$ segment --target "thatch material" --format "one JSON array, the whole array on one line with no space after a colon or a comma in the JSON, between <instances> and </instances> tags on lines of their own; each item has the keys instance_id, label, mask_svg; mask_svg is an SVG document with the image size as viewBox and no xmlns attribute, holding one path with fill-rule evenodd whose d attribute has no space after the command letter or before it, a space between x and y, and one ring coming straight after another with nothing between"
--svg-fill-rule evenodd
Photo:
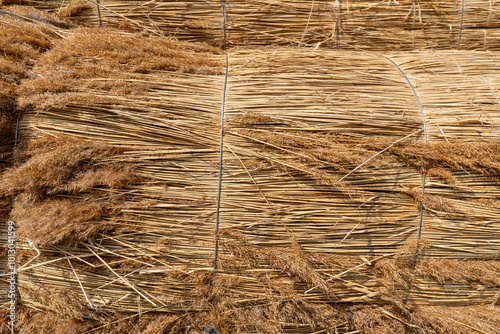
<instances>
[{"instance_id":1,"label":"thatch material","mask_svg":"<svg viewBox=\"0 0 500 334\"><path fill-rule=\"evenodd\" d=\"M498 50L500 46L500 1L467 0L463 8L461 0L421 1L406 0L394 1L374 1L360 0L335 2L312 0L293 1L255 0L226 0L228 41L232 45L267 45L271 44L322 46L346 48L365 48L375 50L404 50L430 48L435 49L451 49ZM167 1L153 0L131 1L99 0L101 24L106 27L118 27L191 40L219 43L222 20L222 9L220 1ZM37 1L39 7L57 14L67 16L69 12L77 22L97 26L99 22L95 1L79 0L67 1L57 0Z\"/></svg>"},{"instance_id":2,"label":"thatch material","mask_svg":"<svg viewBox=\"0 0 500 334\"><path fill-rule=\"evenodd\" d=\"M21 299L19 330L28 333L38 326L49 332L201 332L210 323L221 333L341 332L392 333L468 333L471 329L495 334L498 316L500 211L495 204L499 197L498 93L499 79L498 55L480 52L425 52L389 55L411 80L423 105L428 143L423 143L423 120L414 94L396 67L384 57L369 53L286 49L231 51L226 104L221 218L217 272L213 271L220 121L224 58L218 48L143 35L88 28L74 30L58 41L29 69L30 77L17 88L19 105L26 109L20 124L22 143L17 164L1 175L1 194L17 196L12 216L19 224L18 256ZM420 209L423 213L422 238L417 240ZM427 175L424 193L421 188L423 174ZM67 316L47 322L55 314Z\"/></svg>"}]
</instances>

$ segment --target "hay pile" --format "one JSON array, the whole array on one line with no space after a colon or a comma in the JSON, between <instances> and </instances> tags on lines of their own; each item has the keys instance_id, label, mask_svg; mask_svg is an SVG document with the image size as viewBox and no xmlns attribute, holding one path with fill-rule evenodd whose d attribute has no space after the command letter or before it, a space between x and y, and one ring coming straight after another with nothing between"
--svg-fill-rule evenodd
<instances>
[{"instance_id":1,"label":"hay pile","mask_svg":"<svg viewBox=\"0 0 500 334\"><path fill-rule=\"evenodd\" d=\"M464 2L457 0L424 1L420 0L380 1L363 0L345 1L334 1L304 0L300 1L250 0L226 0L228 39L229 45L267 45L272 44L313 46L320 45L330 47L378 50L449 49L499 50L500 1L468 0ZM218 44L220 40L220 29L222 21L222 10L220 1L164 1L156 0L130 1L100 0L99 16L95 1L85 0L47 0L35 2L38 7L66 17L71 16L76 22L97 26L100 22L103 27L118 27L123 29L143 31L158 35L174 36L178 38Z\"/></svg>"},{"instance_id":2,"label":"hay pile","mask_svg":"<svg viewBox=\"0 0 500 334\"><path fill-rule=\"evenodd\" d=\"M215 255L215 223L219 162L219 127L225 63L224 53L215 46L113 29L59 27L55 36L40 29L49 23L35 19L33 37L41 30L50 41L13 85L12 112L24 110L20 123L20 142L15 165L0 174L0 194L8 214L18 225L18 255L20 300L17 325L20 333L123 333L204 332L212 326L220 333L404 333L469 333L473 331L495 333L500 326L498 307L500 284L500 208L499 119L500 55L483 52L461 51L426 51L380 55L368 52L300 49L231 49L227 90L219 239L219 252ZM24 28L25 20L14 16L9 26ZM420 102L399 69L407 75Z\"/></svg>"}]
</instances>

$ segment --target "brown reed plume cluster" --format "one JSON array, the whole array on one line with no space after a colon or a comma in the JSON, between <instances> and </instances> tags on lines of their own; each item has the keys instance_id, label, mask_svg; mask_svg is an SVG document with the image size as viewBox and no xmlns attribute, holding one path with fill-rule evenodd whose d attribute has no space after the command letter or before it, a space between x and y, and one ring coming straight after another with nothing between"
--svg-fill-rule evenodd
<instances>
[{"instance_id":1,"label":"brown reed plume cluster","mask_svg":"<svg viewBox=\"0 0 500 334\"><path fill-rule=\"evenodd\" d=\"M496 183L500 182L500 164L498 160L500 153L500 141L496 140L477 142L432 142L428 143L398 142L397 138L376 137L367 139L354 138L331 133L262 130L256 131L251 129L253 125L272 124L278 121L266 115L251 115L235 119L231 126L245 128L236 131L237 135L242 135L259 145L284 156L279 162L271 161L272 166L287 173L298 172L311 177L322 184L331 186L351 196L360 196L364 198L362 194L346 181L342 182L339 177L327 172L331 169L349 175L353 170L368 171L372 168L390 168L396 166L409 166L416 169L419 173L438 178L453 187L458 184L453 172L474 171L492 179ZM421 188L399 189L400 192L411 197L419 206L423 205L424 209L452 213L464 213L461 209L450 200L437 195L423 194ZM260 168L269 168L264 164Z\"/></svg>"},{"instance_id":2,"label":"brown reed plume cluster","mask_svg":"<svg viewBox=\"0 0 500 334\"><path fill-rule=\"evenodd\" d=\"M19 234L39 246L64 242L74 242L88 239L100 231L110 231L119 228L116 220L124 206L124 195L108 193L107 189L119 189L145 180L134 174L130 165L105 161L120 154L121 149L110 147L102 142L96 141L91 142L68 136L55 137L45 136L29 142L22 151L21 162L4 173L1 178L0 196L15 196L15 203L11 216L20 225ZM135 203L139 207L145 203Z\"/></svg>"},{"instance_id":3,"label":"brown reed plume cluster","mask_svg":"<svg viewBox=\"0 0 500 334\"><path fill-rule=\"evenodd\" d=\"M63 7L62 7L57 11L57 15L63 17L67 18L76 16L80 14L83 10L91 8L91 4L87 1L83 0L72 0L67 6Z\"/></svg>"},{"instance_id":4,"label":"brown reed plume cluster","mask_svg":"<svg viewBox=\"0 0 500 334\"><path fill-rule=\"evenodd\" d=\"M474 330L494 334L500 322L497 311L488 306L473 306L452 308L443 306L410 307L405 312L393 307L381 306L354 305L342 309L338 312L333 311L322 313L323 319L336 319L337 323L348 322L356 324L353 331L372 334L387 333L412 333L453 334L467 334ZM174 314L156 314L148 313L131 315L126 317L110 316L104 318L101 323L107 323L105 327L99 327L97 321L83 321L52 315L49 322L46 314L37 312L28 308L22 308L19 314L21 334L26 334L41 330L56 334L91 331L91 333L106 334L104 333L118 334L128 332L138 332L152 334L169 332L176 333L200 333L210 327L207 314L194 313ZM238 319L254 324L253 328L249 328L247 332L255 332L257 328L266 333L281 333L281 330L276 331L277 323L259 323L250 309L246 311L246 318ZM310 328L304 327L302 332L310 332ZM240 331L236 330L232 333L245 333L244 329ZM293 332L291 326L286 332ZM321 307L316 304L311 307Z\"/></svg>"},{"instance_id":5,"label":"brown reed plume cluster","mask_svg":"<svg viewBox=\"0 0 500 334\"><path fill-rule=\"evenodd\" d=\"M40 58L32 72L31 79L24 82L19 92L24 96L20 99L21 106L38 105L55 106L54 102L46 104L51 99L56 101L61 98L53 95L63 93L67 95L72 93L79 92L87 93L87 99L81 102L92 102L93 96L88 92L100 92L110 97L130 94L140 97L153 87L144 76L149 74L166 75L170 72L203 74L207 75L220 74L222 62L213 56L219 54L221 50L201 43L193 43L181 42L177 40L146 36L139 34L130 34L110 29L78 28L72 30L66 39L57 41L50 51Z\"/></svg>"},{"instance_id":6,"label":"brown reed plume cluster","mask_svg":"<svg viewBox=\"0 0 500 334\"><path fill-rule=\"evenodd\" d=\"M378 138L360 139L335 134L288 131L254 131L250 129L238 130L238 133L254 138L265 144L270 144L269 149L284 149L293 151L296 155L296 160L312 163L323 163L342 172L347 172L369 160L365 167L375 166L380 167L402 164L410 165L421 172L425 171L443 178L447 181L453 182L453 175L446 170L458 171L469 170L476 171L488 176L497 177L500 173L500 164L497 158L500 154L500 141L494 140L479 142L432 142L428 143L400 142L391 147L390 145L398 139L383 137ZM259 123L255 123L255 116L251 115L251 120L243 118L237 120L248 129L249 124L260 124L263 117L269 122L272 118L264 116L259 116ZM377 154L388 147L381 156Z\"/></svg>"}]
</instances>

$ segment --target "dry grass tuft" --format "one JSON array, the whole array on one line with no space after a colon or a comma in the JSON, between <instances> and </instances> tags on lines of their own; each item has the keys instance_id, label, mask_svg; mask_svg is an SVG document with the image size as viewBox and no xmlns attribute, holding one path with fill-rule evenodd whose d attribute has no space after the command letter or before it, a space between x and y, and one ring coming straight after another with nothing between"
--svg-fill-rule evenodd
<instances>
[{"instance_id":1,"label":"dry grass tuft","mask_svg":"<svg viewBox=\"0 0 500 334\"><path fill-rule=\"evenodd\" d=\"M408 200L400 207L403 192L429 211L462 214L455 201L421 193L420 189L395 186L389 191L374 189L376 182L353 173L343 183L340 178L361 165L360 172L389 170L393 167L414 171L402 173L401 178L418 187L416 170L452 184L458 183L452 172L475 171L498 179L499 142L395 143L397 131L387 130L388 136L357 138L354 131L350 136L324 130L336 128L310 110L281 118L250 112L227 124L236 139L233 151L249 154L230 162L233 168L245 159L253 184L245 183L242 169L227 170L223 221L238 227L221 231L220 267L216 274L206 268L212 248L214 175L211 164L217 152L211 123L205 120L221 111L211 103L197 101L215 95L210 81L222 73L221 51L213 47L103 29L78 28L71 32L67 39L44 43L43 36L26 44L37 58L27 69L16 62L0 62L6 78L0 92L13 102L18 92L24 98L22 106L44 99L54 106L64 99L63 95L74 93L71 108L41 113L49 124L55 114L71 119L75 127L86 122L87 115L100 122L99 103L127 98L136 111L148 108L144 125L137 127L136 141L148 146L153 142L162 153L154 154L137 149L127 153L127 159L159 162L145 167L145 175L159 175L173 184L167 194L159 187L135 187L147 181L133 173L135 166L122 162L123 148L111 147L99 141L85 141L72 137L42 137L21 148L19 163L1 176L0 194L17 196L12 216L19 226L19 237L33 242L43 253L36 261L52 259L82 241L97 239L103 260L83 249L69 250L87 256L73 266L83 273L85 290L94 293L97 284L106 293L121 291L123 281L108 279L109 271L103 272L103 261L145 293L169 304L163 311L182 310L174 314L157 315L143 313L141 299L132 292L102 303L104 310L138 310L139 314L102 314L89 311L77 284L60 272L71 273L66 264L50 263L24 272L48 284L46 288L26 286L22 292L34 306L74 319L43 321L54 314L22 313L19 318L25 332L40 330L51 333L82 332L103 325L96 333L202 332L205 323L212 322L220 333L280 333L301 329L306 332L335 331L339 328L370 333L418 333L422 327L432 332L462 332L463 326L453 312L445 315L448 319L433 323L433 309L420 310L402 305L403 294L410 280L428 281L428 300L434 301L441 296L433 291L447 292L446 283L464 283L459 293L476 292L482 284L488 287L486 301L500 283L498 261L419 260L413 269L413 254L425 251L426 240L407 245L396 258L372 262L372 254L387 254L413 235L415 215ZM265 239L264 232L286 237L286 233L276 231L269 214L281 217L297 231L304 249L295 241ZM154 195L162 201L157 212L136 212L155 203L139 200ZM380 198L365 206L352 198L370 192ZM207 28L208 22L184 20L182 24L193 31ZM60 12L65 15L77 15L82 2L74 2ZM47 287L59 276L74 290ZM291 176L303 189L283 185L283 172ZM114 141L132 128L118 121ZM305 247L354 255L340 256L305 251ZM391 304L384 307L348 304L354 300ZM255 186L272 210L265 210L256 189L248 192L248 184ZM249 95L242 105L261 104L258 96ZM167 97L172 98L172 108L154 108ZM193 142L202 137L203 150L183 144ZM443 225L443 241L456 231ZM128 114L117 105L111 106L115 116ZM148 92L156 102L140 105ZM162 94L168 83L181 89ZM463 321L469 326L484 326L471 321L472 316ZM198 113L202 112L201 125L193 126ZM386 178L384 188L400 181ZM289 132L285 119L296 119ZM351 198L334 193L330 188L349 194ZM31 253L20 254L23 261L35 255ZM388 241L383 229L397 238ZM15 93L20 78L28 78ZM449 303L464 303L452 296ZM234 221L229 216L241 208ZM369 85L379 83L370 75ZM154 286L156 277L166 281ZM15 59L22 49L10 53ZM359 115L351 114L354 125ZM85 115L84 107L95 111ZM196 182L183 177L189 173ZM276 99L273 110L282 103ZM273 167L281 172L265 171ZM44 124L53 131L56 126Z\"/></svg>"},{"instance_id":2,"label":"dry grass tuft","mask_svg":"<svg viewBox=\"0 0 500 334\"><path fill-rule=\"evenodd\" d=\"M116 205L118 203L107 203L102 201L96 202L73 201L69 200L46 199L40 202L31 203L24 201L18 197L14 206L11 216L19 225L19 235L31 241L38 246L44 246L63 242L70 243L74 243L81 240L87 240L94 236L100 232L107 232L116 230L117 226L108 218L115 217L119 214L120 210Z\"/></svg>"},{"instance_id":3,"label":"dry grass tuft","mask_svg":"<svg viewBox=\"0 0 500 334\"><path fill-rule=\"evenodd\" d=\"M3 37L0 40L0 49L3 58L8 60L17 62L18 64L33 65L40 55L48 50L52 47L55 40L60 38L54 25L61 25L64 23L53 16L41 11L28 7L21 7L15 6L6 8L8 13L12 13L14 15L5 14L1 14L2 19L0 22L0 33Z\"/></svg>"},{"instance_id":4,"label":"dry grass tuft","mask_svg":"<svg viewBox=\"0 0 500 334\"><path fill-rule=\"evenodd\" d=\"M413 199L418 206L418 208L422 207L426 210L448 213L461 214L465 213L457 205L450 200L439 196L427 194L423 194L421 188L412 188L412 189L401 191Z\"/></svg>"},{"instance_id":5,"label":"dry grass tuft","mask_svg":"<svg viewBox=\"0 0 500 334\"><path fill-rule=\"evenodd\" d=\"M456 185L458 181L456 177L448 170L444 168L440 167L435 167L428 169L426 172L428 176L432 177L436 177L447 182L448 184L452 185Z\"/></svg>"},{"instance_id":6,"label":"dry grass tuft","mask_svg":"<svg viewBox=\"0 0 500 334\"><path fill-rule=\"evenodd\" d=\"M471 170L480 172L485 175L490 175L495 176L500 174L500 164L497 158L500 154L500 141L495 140L484 142L454 142L450 143L444 142L426 143L410 143L398 145L391 153L403 161L415 167L420 170L429 170L433 168L449 168L455 170Z\"/></svg>"},{"instance_id":7,"label":"dry grass tuft","mask_svg":"<svg viewBox=\"0 0 500 334\"><path fill-rule=\"evenodd\" d=\"M401 142L387 149L384 153L369 161L364 168L390 166L403 163L412 166L421 172L428 171L431 176L436 176L445 180L452 184L456 184L456 179L449 171L477 171L485 175L496 176L500 174L500 163L496 159L500 154L500 141L492 140L481 142L437 142L423 143ZM378 138L354 138L335 134L288 131L258 131L250 129L238 129L238 133L265 145L267 144L269 149L282 153L286 151L297 159L312 163L318 163L338 170L342 172L347 172L365 162L390 145L393 138L382 137ZM237 119L238 125L246 127L272 123L273 119L267 116L256 113Z\"/></svg>"},{"instance_id":8,"label":"dry grass tuft","mask_svg":"<svg viewBox=\"0 0 500 334\"><path fill-rule=\"evenodd\" d=\"M368 138L357 138L324 132L273 130L267 127L279 124L278 120L260 113L250 113L235 119L231 126L238 128L234 133L252 142L257 150L264 150L273 152L273 159L261 154L257 155L261 160L267 161L276 169L290 176L302 174L312 178L319 184L329 186L346 194L352 199L357 198L363 202L368 199L367 194L350 183L353 177L356 182L356 173L404 166L413 167L420 173L440 179L454 187L459 185L454 172L471 171L478 172L499 183L500 165L495 157L500 156L500 142L495 140L476 142L433 142L427 143L399 142L393 145L397 138L378 137ZM465 215L466 211L460 207L459 203L441 196L422 194L422 190L416 187L410 189L397 187L397 191L411 197L418 206L435 213L444 213L450 215ZM341 178L339 174L350 175L350 178Z\"/></svg>"},{"instance_id":9,"label":"dry grass tuft","mask_svg":"<svg viewBox=\"0 0 500 334\"><path fill-rule=\"evenodd\" d=\"M455 307L435 306L433 307L421 307L416 309L414 313L410 314L410 319L415 323L425 328L431 333L446 334L468 334L472 332L479 332L491 334L498 333L498 328L500 328L500 312L497 307L483 306Z\"/></svg>"},{"instance_id":10,"label":"dry grass tuft","mask_svg":"<svg viewBox=\"0 0 500 334\"><path fill-rule=\"evenodd\" d=\"M350 168L354 167L362 163L376 153L376 149L381 145L375 146L377 139L372 139L366 143L371 143L372 149L361 147L362 142L345 136L340 136L335 134L323 133L316 133L291 131L283 132L257 131L244 129L237 132L252 139L256 139L270 145L270 149L275 149L280 148L292 151L297 154L295 159L300 159L305 162L316 163L321 162L342 172L348 172ZM259 114L244 117L240 120L242 125L257 125L262 122L272 122L272 119ZM373 160L373 163L380 163L381 158ZM383 143L387 140L383 138Z\"/></svg>"},{"instance_id":11,"label":"dry grass tuft","mask_svg":"<svg viewBox=\"0 0 500 334\"><path fill-rule=\"evenodd\" d=\"M16 97L15 92L15 85L9 83L4 81L0 81L0 130L3 134L7 131L9 131L16 116L15 113L15 101ZM2 142L4 139L4 135L2 135Z\"/></svg>"},{"instance_id":12,"label":"dry grass tuft","mask_svg":"<svg viewBox=\"0 0 500 334\"><path fill-rule=\"evenodd\" d=\"M33 306L42 309L51 311L63 317L79 320L95 318L96 314L90 311L85 305L85 301L82 295L76 291L64 288L46 287L38 286L34 284L27 285L22 283L19 287L20 294L28 299Z\"/></svg>"},{"instance_id":13,"label":"dry grass tuft","mask_svg":"<svg viewBox=\"0 0 500 334\"><path fill-rule=\"evenodd\" d=\"M354 327L364 333L371 333L376 334L385 333L389 334L408 333L455 334L466 334L474 332L493 334L498 332L498 327L500 324L500 311L496 308L485 306L452 307L448 306L419 306L399 308L393 305L382 306L372 305L358 305L349 307L347 312L351 317L351 321Z\"/></svg>"},{"instance_id":14,"label":"dry grass tuft","mask_svg":"<svg viewBox=\"0 0 500 334\"><path fill-rule=\"evenodd\" d=\"M313 286L317 286L328 295L332 295L321 276L315 271L313 266L309 259L305 255L295 243L293 248L285 251L278 248L268 248L267 253L268 261L273 268L281 270L285 272L293 278L294 277Z\"/></svg>"},{"instance_id":15,"label":"dry grass tuft","mask_svg":"<svg viewBox=\"0 0 500 334\"><path fill-rule=\"evenodd\" d=\"M370 334L415 333L415 331L410 329L403 323L389 316L384 312L390 312L385 308L389 307L382 308L374 305L358 305L349 307L349 312L355 328L363 333Z\"/></svg>"},{"instance_id":16,"label":"dry grass tuft","mask_svg":"<svg viewBox=\"0 0 500 334\"><path fill-rule=\"evenodd\" d=\"M199 19L188 19L183 22L183 24L186 28L191 29L209 29L211 26L211 22L207 20Z\"/></svg>"},{"instance_id":17,"label":"dry grass tuft","mask_svg":"<svg viewBox=\"0 0 500 334\"><path fill-rule=\"evenodd\" d=\"M482 261L438 260L421 260L417 261L414 271L412 268L413 260L403 260L385 259L376 263L374 269L377 274L382 274L385 285L393 288L397 286L406 286L413 276L435 280L441 284L446 283L465 283L469 284L476 283L480 283L489 286L496 286L500 285L500 261Z\"/></svg>"},{"instance_id":18,"label":"dry grass tuft","mask_svg":"<svg viewBox=\"0 0 500 334\"><path fill-rule=\"evenodd\" d=\"M280 123L277 119L263 113L259 112L247 112L242 115L236 116L228 120L228 124L233 124L237 126L253 126L266 125ZM244 133L246 132L241 132Z\"/></svg>"},{"instance_id":19,"label":"dry grass tuft","mask_svg":"<svg viewBox=\"0 0 500 334\"><path fill-rule=\"evenodd\" d=\"M255 267L259 261L265 261L272 267L276 269L281 270L289 275L314 286L318 286L324 291L328 293L328 288L314 268L310 258L301 250L299 245L295 241L292 247L288 248L266 247L259 247L249 244L239 232L228 229L223 229L219 235L238 239L234 241L224 240L222 243L225 249L235 256L241 259L247 268Z\"/></svg>"},{"instance_id":20,"label":"dry grass tuft","mask_svg":"<svg viewBox=\"0 0 500 334\"><path fill-rule=\"evenodd\" d=\"M203 324L209 322L205 320L207 316L203 314L193 314L189 313L179 314L162 314L156 313L134 314L120 313L122 314L100 314L99 320L89 319L82 320L78 319L65 317L59 312L46 311L42 311L26 306L19 306L16 322L20 334L43 333L63 334L76 333L85 333L90 330L91 333L102 334L138 333L151 334L159 334L168 332L173 333L201 333ZM0 333L10 333L5 320L0 328ZM0 319L6 318L6 312L0 312ZM56 294L56 298L63 297Z\"/></svg>"}]
</instances>

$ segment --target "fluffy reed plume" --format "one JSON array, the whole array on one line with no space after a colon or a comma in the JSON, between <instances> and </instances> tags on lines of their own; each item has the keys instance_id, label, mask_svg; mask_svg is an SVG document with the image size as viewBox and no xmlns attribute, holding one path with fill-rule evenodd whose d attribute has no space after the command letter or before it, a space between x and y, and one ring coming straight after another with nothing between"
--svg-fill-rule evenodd
<instances>
[{"instance_id":1,"label":"fluffy reed plume","mask_svg":"<svg viewBox=\"0 0 500 334\"><path fill-rule=\"evenodd\" d=\"M60 313L44 312L40 312L33 309L21 306L18 313L19 334L25 334L39 332L44 332L58 334L81 333L87 332L101 334L109 333L116 334L129 332L132 333L138 332L146 334L157 334L166 332L179 333L200 333L203 328L198 324L203 322L203 316L188 313L176 315L177 314L160 314L156 313L132 314L102 315L101 320L80 320L61 316ZM0 333L7 333L11 330L6 328L6 322L2 322L2 327Z\"/></svg>"},{"instance_id":2,"label":"fluffy reed plume","mask_svg":"<svg viewBox=\"0 0 500 334\"><path fill-rule=\"evenodd\" d=\"M315 271L311 261L296 242L293 242L290 249L267 247L257 247L250 245L244 236L239 231L227 230L222 230L220 236L228 235L232 237L236 237L236 241L224 240L223 245L228 252L233 255L235 259L243 260L243 263L247 269L255 268L258 261L265 261L275 269L280 270L297 279L303 282L317 286L327 294L331 294L327 286L320 275ZM229 261L223 263L228 269L236 264L228 259Z\"/></svg>"},{"instance_id":3,"label":"fluffy reed plume","mask_svg":"<svg viewBox=\"0 0 500 334\"><path fill-rule=\"evenodd\" d=\"M396 164L407 164L421 171L429 171L434 175L453 182L453 175L447 170L471 170L483 173L485 175L496 176L500 174L500 165L496 159L500 154L500 141L494 140L483 142L457 142L413 143L403 142L392 145L390 138L377 138L355 139L350 137L331 134L299 132L291 131L270 132L252 131L248 120L242 118L241 123L232 123L236 127L244 125L246 129L236 132L269 145L271 150L279 151L285 149L295 152L298 160L306 162L326 162L332 167L343 172L348 172L353 168L369 160L365 167L381 166L390 166ZM376 155L381 151L390 145L389 149L385 150L383 155ZM255 127L262 128L262 122L258 122ZM267 115L268 121L272 119ZM373 155L377 158L370 159Z\"/></svg>"},{"instance_id":4,"label":"fluffy reed plume","mask_svg":"<svg viewBox=\"0 0 500 334\"><path fill-rule=\"evenodd\" d=\"M89 182L85 182L93 171L91 168L102 159L120 153L119 149L110 147L102 142L92 142L79 140L78 138L45 136L28 143L23 155L24 163L8 171L3 175L2 190L3 195L12 194L17 195L24 193L28 196L28 200L35 200L43 196L55 194L62 192L77 192L87 191L105 180L91 177ZM115 186L114 179L108 186Z\"/></svg>"},{"instance_id":5,"label":"fluffy reed plume","mask_svg":"<svg viewBox=\"0 0 500 334\"><path fill-rule=\"evenodd\" d=\"M118 83L92 86L92 75L78 73L85 64L79 57L63 66L88 91L82 92L70 86L38 96L40 108L26 115L21 125L25 135L68 133L89 139L101 138L114 146L129 147L117 157L106 157L104 161L137 164L136 174L165 182L161 184L136 184L130 197L135 200L154 199L159 203L149 210L125 209L127 216L117 218L133 230L112 230L102 224L92 237L96 245L78 244L86 262L74 267L92 304L111 312L141 312L161 306L171 311L213 312L219 316L210 319L222 331L284 332L289 328L348 328L348 315L339 323L321 323L322 315L343 311L334 307L314 309L318 304L363 302L402 305L411 276L416 280L408 298L412 304L425 305L445 300L447 306L492 302L499 287L497 282L454 276L434 264L429 265L442 275L411 270L419 221L419 206L425 208L422 231L428 246L417 254L438 260L450 256L457 268L467 268L467 259L480 261L494 258L499 249L491 237L497 234L498 209L470 199L496 197L498 144L494 132L484 130L497 122L495 98L488 86L475 87L482 63L495 56L478 53L471 60L467 52L452 53L436 60L430 52L395 57L414 80L428 80L422 67L440 73L433 78L434 89L417 87L428 121L428 144L422 143L422 118L413 94L393 64L373 54L284 50L259 50L260 54L241 50L232 54L226 102L227 116L222 193L219 268L213 281L214 215L217 186L220 99L223 78L220 74L223 56L208 52L215 70L209 74L184 72L175 66L168 70L136 73L129 57L124 64L113 64L114 51L96 58L89 54L84 56L103 66L106 76L123 78L124 83L138 80L148 88L134 95L118 90ZM50 286L59 277L72 277L63 284L81 290L72 268L65 264L43 264L20 275L25 282L36 279ZM478 92L477 101L488 114L488 124L474 122L484 111L460 100L445 105L435 102L449 84L458 92L445 95L450 99L464 90ZM61 186L58 200L68 200L79 184L73 176L69 185ZM385 258L387 267L401 270L401 277L388 276L379 262ZM38 80L26 82L26 99L33 99ZM33 70L47 78L57 75L41 65ZM107 104L88 98L88 92L115 102ZM423 171L429 177L423 197L421 188ZM108 30L109 36L125 41L126 35ZM64 42L49 52L66 54ZM452 112L469 121L463 123L447 116ZM54 103L53 98L67 94L63 104ZM407 252L399 256L399 247L409 244ZM485 79L491 85L498 85L493 75ZM140 59L148 58L148 49L143 49ZM481 274L496 275L495 267ZM459 70L472 73L465 80ZM257 329L248 328L248 322L256 323ZM439 106L440 114L428 111ZM72 254L74 249L57 247ZM51 260L37 258L35 264ZM342 73L350 73L348 82ZM92 30L79 30L82 35Z\"/></svg>"},{"instance_id":6,"label":"fluffy reed plume","mask_svg":"<svg viewBox=\"0 0 500 334\"><path fill-rule=\"evenodd\" d=\"M478 283L494 287L500 285L500 263L497 261L467 261L445 260L418 260L415 269L412 268L413 259L401 260L386 259L380 261L375 264L374 268L378 273L383 275L384 280L384 284L393 288L397 285L400 286L407 286L413 276L417 276L422 279L434 280L442 284L451 283L463 283L467 284Z\"/></svg>"},{"instance_id":7,"label":"fluffy reed plume","mask_svg":"<svg viewBox=\"0 0 500 334\"><path fill-rule=\"evenodd\" d=\"M78 320L82 320L86 318L95 318L97 314L92 314L89 309L85 306L83 296L76 291L73 291L69 289L50 287L48 288L34 285L25 285L21 287L20 292L24 296L30 300L33 306L43 308L59 315L63 318L68 318Z\"/></svg>"},{"instance_id":8,"label":"fluffy reed plume","mask_svg":"<svg viewBox=\"0 0 500 334\"><path fill-rule=\"evenodd\" d=\"M15 89L20 80L27 77L27 70L33 65L37 58L51 46L53 39L58 38L51 29L49 25L36 22L30 22L29 19L35 15L41 15L46 18L51 17L44 12L33 10L23 10L22 7L8 7L9 11L1 10L0 33L2 37L0 40L0 94L0 128L5 131L6 125L10 123L14 113L16 96Z\"/></svg>"},{"instance_id":9,"label":"fluffy reed plume","mask_svg":"<svg viewBox=\"0 0 500 334\"><path fill-rule=\"evenodd\" d=\"M61 38L60 29L65 23L53 16L30 7L14 6L2 6L0 12L0 57L0 172L12 163L16 119L21 110L18 104L17 88L21 81L29 77L29 71L39 57L53 45L54 40ZM5 0L2 4L9 4Z\"/></svg>"},{"instance_id":10,"label":"fluffy reed plume","mask_svg":"<svg viewBox=\"0 0 500 334\"><path fill-rule=\"evenodd\" d=\"M185 73L213 74L220 73L220 60L214 59L213 54L217 54L221 51L200 43L191 43L181 42L171 39L163 39L144 36L137 34L126 34L111 30L102 30L86 28L79 28L72 31L66 39L57 42L54 48L40 59L32 73L32 80L25 82L21 90L24 95L33 96L44 93L59 93L100 89L109 93L122 95L127 94L140 94L149 89L151 85L141 80L141 75L161 71ZM22 100L24 104L28 104L30 100ZM96 59L90 63L88 59ZM134 44L134 48L129 47Z\"/></svg>"},{"instance_id":11,"label":"fluffy reed plume","mask_svg":"<svg viewBox=\"0 0 500 334\"><path fill-rule=\"evenodd\" d=\"M0 42L2 65L6 67L2 72L3 78L11 80L15 82L21 79L17 76L22 74L22 77L27 77L25 72L29 67L22 66L32 66L40 56L50 48L55 40L60 38L60 33L57 27L64 26L64 22L44 12L27 7L14 6L12 7L4 7L0 13L2 19L0 23L0 30L3 36ZM6 66L13 66L10 69Z\"/></svg>"}]
</instances>

